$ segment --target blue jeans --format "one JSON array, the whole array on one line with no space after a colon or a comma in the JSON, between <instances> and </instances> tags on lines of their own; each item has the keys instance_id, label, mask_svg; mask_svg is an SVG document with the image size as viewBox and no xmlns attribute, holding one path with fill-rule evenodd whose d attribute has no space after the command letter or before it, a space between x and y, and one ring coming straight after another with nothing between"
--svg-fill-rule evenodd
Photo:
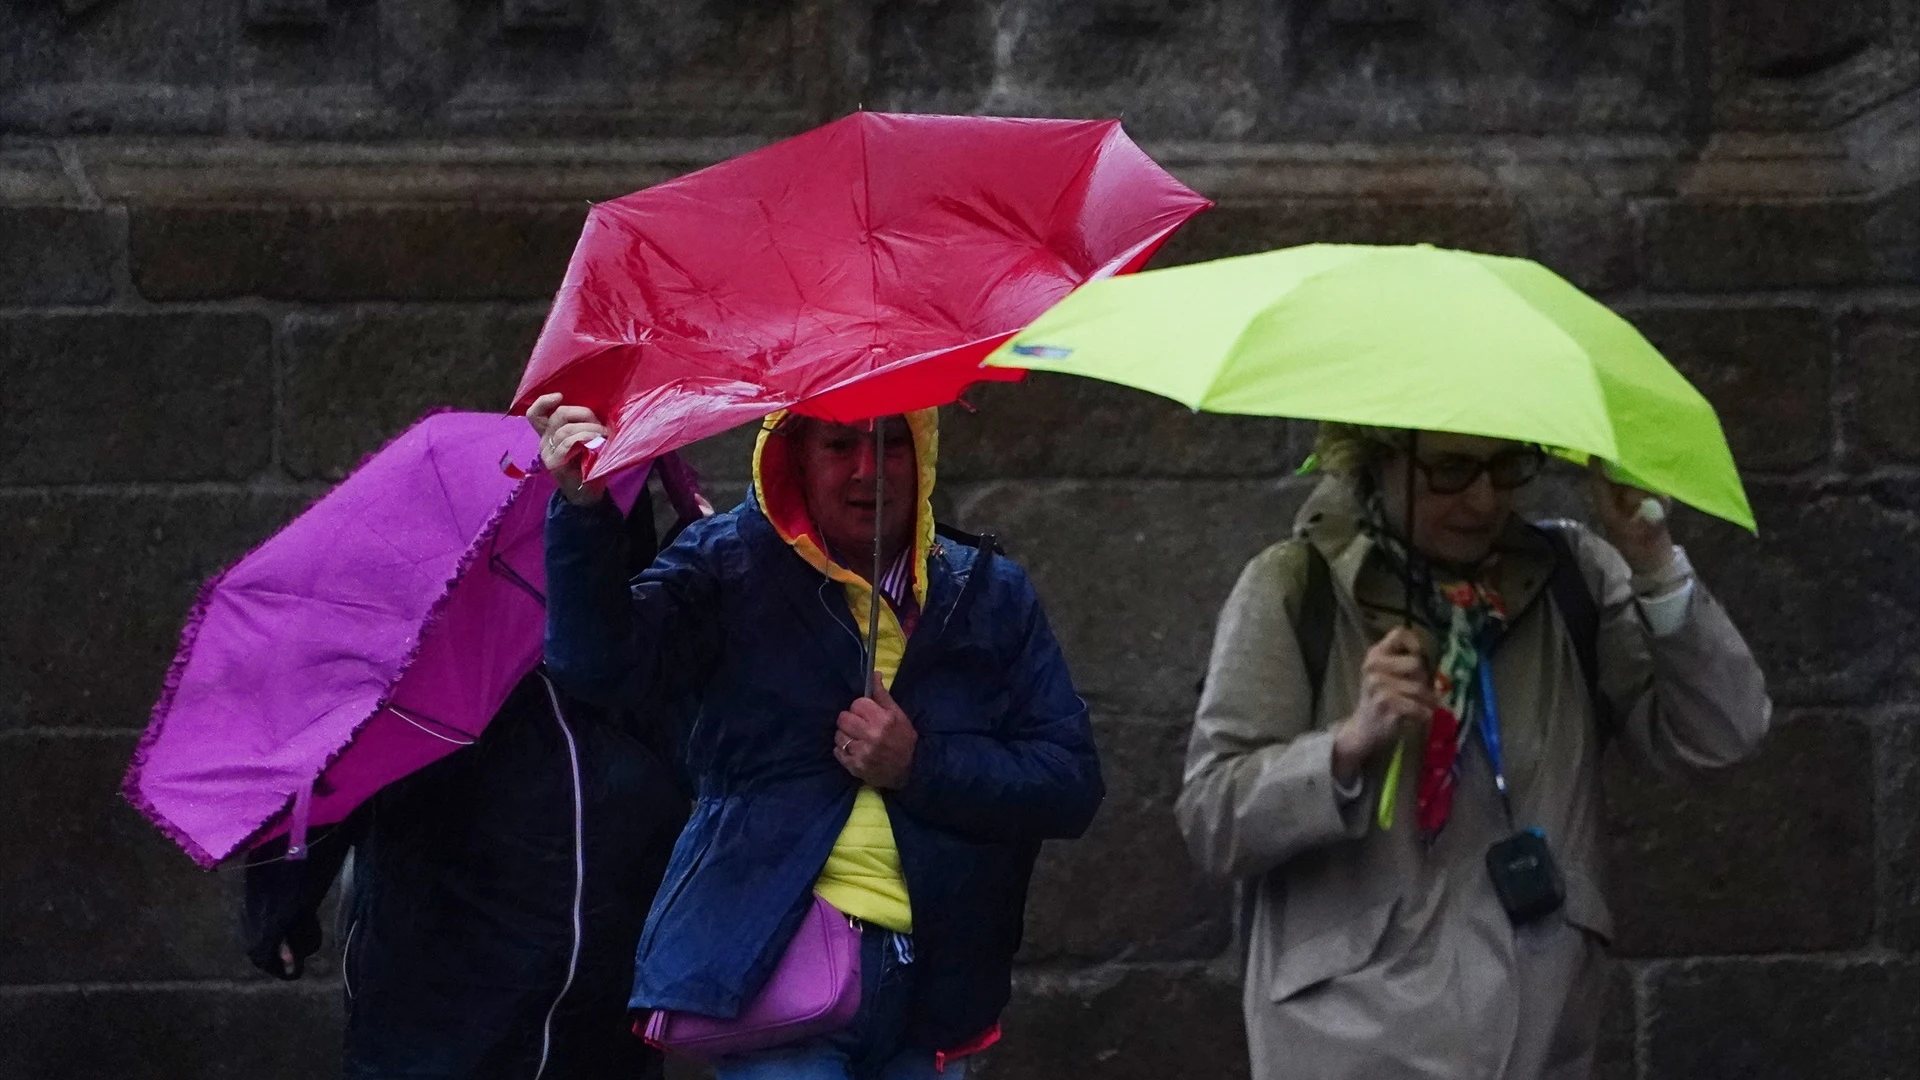
<instances>
[{"instance_id":1,"label":"blue jeans","mask_svg":"<svg viewBox=\"0 0 1920 1080\"><path fill-rule=\"evenodd\" d=\"M855 1019L844 1029L794 1044L722 1062L715 1066L716 1080L965 1080L968 1060L950 1061L942 1072L937 1071L933 1049L903 1046L902 1033L913 989L913 938L868 925L863 932L861 947L861 1000Z\"/></svg>"}]
</instances>

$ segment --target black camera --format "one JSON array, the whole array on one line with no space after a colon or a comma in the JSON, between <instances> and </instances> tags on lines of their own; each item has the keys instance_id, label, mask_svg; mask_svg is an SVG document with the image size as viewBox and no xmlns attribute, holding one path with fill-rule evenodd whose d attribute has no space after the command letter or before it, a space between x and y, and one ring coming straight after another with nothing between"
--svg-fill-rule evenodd
<instances>
[{"instance_id":1,"label":"black camera","mask_svg":"<svg viewBox=\"0 0 1920 1080\"><path fill-rule=\"evenodd\" d=\"M1486 853L1486 865L1496 893L1512 923L1518 926L1558 911L1565 900L1564 882L1548 846L1544 833L1539 828L1528 828L1492 845Z\"/></svg>"}]
</instances>

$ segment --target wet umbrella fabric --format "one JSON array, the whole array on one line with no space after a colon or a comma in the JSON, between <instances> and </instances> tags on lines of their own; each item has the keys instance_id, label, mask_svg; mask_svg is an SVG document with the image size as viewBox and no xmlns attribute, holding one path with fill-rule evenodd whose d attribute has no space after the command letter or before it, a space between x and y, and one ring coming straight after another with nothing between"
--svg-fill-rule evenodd
<instances>
[{"instance_id":1,"label":"wet umbrella fabric","mask_svg":"<svg viewBox=\"0 0 1920 1080\"><path fill-rule=\"evenodd\" d=\"M124 784L125 795L202 866L212 866L245 846L288 831L297 858L306 826L338 822L381 787L475 741L516 684L540 661L544 623L543 520L552 480L543 473L515 480L501 473L501 458L531 459L537 442L524 419L493 414L448 412L427 417L403 433L301 516L204 587ZM621 481L619 494L630 504L647 472L635 469Z\"/></svg>"},{"instance_id":2,"label":"wet umbrella fabric","mask_svg":"<svg viewBox=\"0 0 1920 1080\"><path fill-rule=\"evenodd\" d=\"M593 208L515 399L516 410L551 391L596 411L612 432L587 465L590 479L781 409L845 423L949 403L976 380L1020 378L1019 372L983 371L978 361L1012 333L1086 280L1137 270L1179 225L1210 204L1166 173L1126 137L1118 122L858 113L805 134Z\"/></svg>"}]
</instances>

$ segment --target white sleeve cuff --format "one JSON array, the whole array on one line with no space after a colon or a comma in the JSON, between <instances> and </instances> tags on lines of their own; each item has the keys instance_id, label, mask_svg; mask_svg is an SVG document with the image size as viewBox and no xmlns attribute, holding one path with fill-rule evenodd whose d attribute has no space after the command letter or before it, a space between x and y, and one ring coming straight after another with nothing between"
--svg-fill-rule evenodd
<instances>
[{"instance_id":1,"label":"white sleeve cuff","mask_svg":"<svg viewBox=\"0 0 1920 1080\"><path fill-rule=\"evenodd\" d=\"M1634 575L1633 589L1643 619L1655 638L1667 637L1679 631L1686 621L1694 588L1693 571L1684 551L1676 546L1673 561L1665 571L1657 575L1646 577Z\"/></svg>"},{"instance_id":2,"label":"white sleeve cuff","mask_svg":"<svg viewBox=\"0 0 1920 1080\"><path fill-rule=\"evenodd\" d=\"M1352 803L1359 799L1364 791L1364 775L1356 775L1349 784L1341 784L1336 778L1333 782L1333 790L1337 803L1343 807Z\"/></svg>"}]
</instances>

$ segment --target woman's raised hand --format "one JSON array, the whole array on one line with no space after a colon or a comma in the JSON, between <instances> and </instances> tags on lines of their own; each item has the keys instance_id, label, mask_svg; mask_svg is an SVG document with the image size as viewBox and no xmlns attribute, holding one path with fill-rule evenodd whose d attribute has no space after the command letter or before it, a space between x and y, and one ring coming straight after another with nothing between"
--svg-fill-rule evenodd
<instances>
[{"instance_id":1,"label":"woman's raised hand","mask_svg":"<svg viewBox=\"0 0 1920 1080\"><path fill-rule=\"evenodd\" d=\"M556 393L541 396L527 409L527 419L539 436L542 465L553 476L564 498L577 505L592 505L604 497L605 485L603 481L583 482L576 451L583 445L609 433L590 409L562 404L562 395Z\"/></svg>"},{"instance_id":2,"label":"woman's raised hand","mask_svg":"<svg viewBox=\"0 0 1920 1080\"><path fill-rule=\"evenodd\" d=\"M1666 569L1674 558L1674 543L1667 523L1673 500L1613 480L1597 458L1589 469L1591 490L1604 535L1623 556L1636 574L1653 576Z\"/></svg>"}]
</instances>

